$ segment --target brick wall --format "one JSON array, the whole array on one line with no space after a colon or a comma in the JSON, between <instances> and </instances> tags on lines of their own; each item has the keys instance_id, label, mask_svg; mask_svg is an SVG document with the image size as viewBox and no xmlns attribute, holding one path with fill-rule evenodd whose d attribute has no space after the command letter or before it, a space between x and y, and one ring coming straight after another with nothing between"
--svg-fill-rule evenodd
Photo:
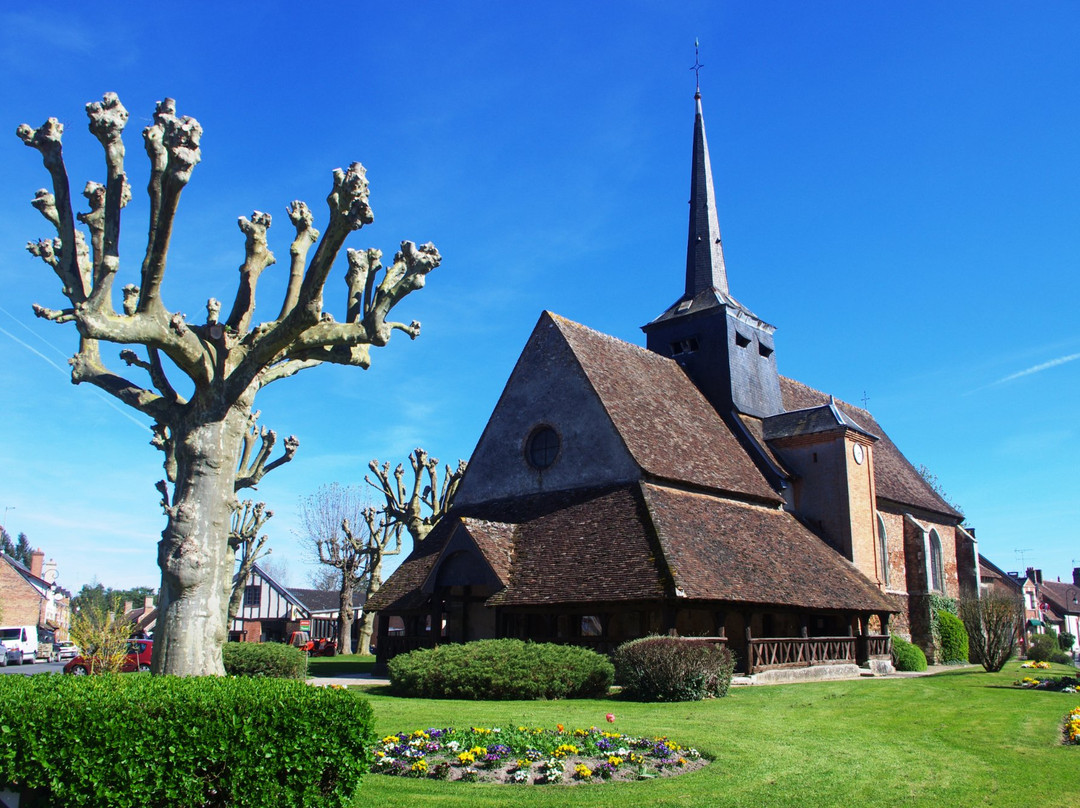
<instances>
[{"instance_id":1,"label":"brick wall","mask_svg":"<svg viewBox=\"0 0 1080 808\"><path fill-rule=\"evenodd\" d=\"M0 620L4 625L39 625L42 600L36 589L29 585L22 576L18 573L6 562L0 560L0 603L2 603L2 612Z\"/></svg>"}]
</instances>

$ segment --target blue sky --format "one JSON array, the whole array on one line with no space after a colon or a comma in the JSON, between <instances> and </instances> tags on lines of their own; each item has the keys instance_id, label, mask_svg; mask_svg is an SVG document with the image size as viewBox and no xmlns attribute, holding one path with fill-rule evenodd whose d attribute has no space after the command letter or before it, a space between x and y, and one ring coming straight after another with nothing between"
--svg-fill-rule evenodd
<instances>
[{"instance_id":1,"label":"blue sky","mask_svg":"<svg viewBox=\"0 0 1080 808\"><path fill-rule=\"evenodd\" d=\"M348 243L392 252L401 239L435 242L445 259L426 286L398 306L399 320L421 319L424 333L413 343L399 333L366 370L320 367L259 394L264 423L302 440L296 461L265 478L257 495L277 513L266 529L293 586L305 584L311 569L295 535L299 499L327 482L360 483L370 457L400 461L417 445L448 462L468 457L537 318L544 308L641 345L640 327L679 297L683 275L693 107L693 41L701 40L701 86L732 294L776 327L780 372L871 410L912 462L929 466L977 530L981 550L1007 570L1035 564L1052 578L1080 566L1077 399L1080 395L1080 148L1080 7L1070 3L719 2L306 4L186 3L182 15L164 5L56 2L0 11L1 116L0 163L0 514L10 533L24 532L59 563L61 584L73 590L95 577L109 586L157 585L156 546L164 521L153 485L163 474L144 419L94 390L69 384L66 358L75 351L74 329L34 319L30 304L61 305L56 277L22 247L49 231L28 200L48 179L38 157L14 137L16 125L60 117L73 190L104 174L100 148L87 131L83 105L115 90L129 110L127 166L135 197L123 220L120 284L135 280L145 240L147 167L140 136L157 100L168 95L203 125L202 159L181 202L164 290L167 306L197 317L209 296L231 301L244 248L235 218L262 209L275 217L269 240L279 259L258 287L263 320L276 315L287 270L289 201L306 199L322 228L331 170L357 159L367 165L376 220ZM327 307L340 316L344 305L343 263L327 283Z\"/></svg>"}]
</instances>

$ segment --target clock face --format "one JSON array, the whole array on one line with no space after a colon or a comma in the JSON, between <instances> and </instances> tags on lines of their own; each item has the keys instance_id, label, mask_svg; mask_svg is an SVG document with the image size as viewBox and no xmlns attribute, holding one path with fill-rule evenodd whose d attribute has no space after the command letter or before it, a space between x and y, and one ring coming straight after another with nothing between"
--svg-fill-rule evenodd
<instances>
[{"instance_id":1,"label":"clock face","mask_svg":"<svg viewBox=\"0 0 1080 808\"><path fill-rule=\"evenodd\" d=\"M856 443L853 447L853 456L856 463L861 465L865 459L865 451L862 444Z\"/></svg>"},{"instance_id":2,"label":"clock face","mask_svg":"<svg viewBox=\"0 0 1080 808\"><path fill-rule=\"evenodd\" d=\"M54 583L57 577L57 571L53 568L45 570L42 576L43 580L50 584Z\"/></svg>"}]
</instances>

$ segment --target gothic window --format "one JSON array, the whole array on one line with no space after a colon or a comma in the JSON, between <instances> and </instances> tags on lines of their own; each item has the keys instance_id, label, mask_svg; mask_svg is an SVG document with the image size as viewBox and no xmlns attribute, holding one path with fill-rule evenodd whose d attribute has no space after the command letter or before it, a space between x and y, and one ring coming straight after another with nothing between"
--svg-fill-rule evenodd
<instances>
[{"instance_id":1,"label":"gothic window","mask_svg":"<svg viewBox=\"0 0 1080 808\"><path fill-rule=\"evenodd\" d=\"M526 458L530 465L539 470L547 469L554 463L558 455L560 447L559 435L549 426L543 425L533 430L526 442L525 452Z\"/></svg>"},{"instance_id":2,"label":"gothic window","mask_svg":"<svg viewBox=\"0 0 1080 808\"><path fill-rule=\"evenodd\" d=\"M931 571L931 586L934 591L944 592L944 580L942 554L941 543L939 535L936 529L932 529L929 536Z\"/></svg>"},{"instance_id":3,"label":"gothic window","mask_svg":"<svg viewBox=\"0 0 1080 808\"><path fill-rule=\"evenodd\" d=\"M877 516L879 567L882 581L887 587L889 584L889 567L887 543L887 534L885 524L879 512Z\"/></svg>"}]
</instances>

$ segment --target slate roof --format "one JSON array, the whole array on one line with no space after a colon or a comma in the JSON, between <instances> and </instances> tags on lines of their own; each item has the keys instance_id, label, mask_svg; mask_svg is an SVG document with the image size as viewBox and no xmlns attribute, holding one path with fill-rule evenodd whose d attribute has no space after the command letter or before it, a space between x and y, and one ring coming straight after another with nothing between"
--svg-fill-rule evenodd
<instances>
[{"instance_id":1,"label":"slate roof","mask_svg":"<svg viewBox=\"0 0 1080 808\"><path fill-rule=\"evenodd\" d=\"M325 590L294 588L289 587L289 592L310 612L337 611L340 607L340 593L336 590ZM363 608L365 600L366 593L359 591L354 591L352 601L354 608Z\"/></svg>"},{"instance_id":2,"label":"slate roof","mask_svg":"<svg viewBox=\"0 0 1080 808\"><path fill-rule=\"evenodd\" d=\"M827 432L839 429L849 429L876 440L877 436L867 430L852 418L843 413L831 399L829 404L791 411L768 417L762 420L763 436L765 440Z\"/></svg>"},{"instance_id":3,"label":"slate roof","mask_svg":"<svg viewBox=\"0 0 1080 808\"><path fill-rule=\"evenodd\" d=\"M898 605L863 576L851 564L787 512L644 483L644 494L666 559L678 588L689 598L725 600L808 608L899 611Z\"/></svg>"},{"instance_id":4,"label":"slate roof","mask_svg":"<svg viewBox=\"0 0 1080 808\"><path fill-rule=\"evenodd\" d=\"M566 340L632 456L645 473L661 479L687 483L774 503L783 501L754 464L720 416L676 362L648 350L601 333L554 314L548 313Z\"/></svg>"},{"instance_id":5,"label":"slate roof","mask_svg":"<svg viewBox=\"0 0 1080 808\"><path fill-rule=\"evenodd\" d=\"M873 449L876 493L880 498L960 519L962 515L936 493L900 451L868 411L836 399L835 404L839 410L879 438ZM791 379L781 376L780 382L784 405L787 410L799 410L827 404L830 400L830 396Z\"/></svg>"}]
</instances>

